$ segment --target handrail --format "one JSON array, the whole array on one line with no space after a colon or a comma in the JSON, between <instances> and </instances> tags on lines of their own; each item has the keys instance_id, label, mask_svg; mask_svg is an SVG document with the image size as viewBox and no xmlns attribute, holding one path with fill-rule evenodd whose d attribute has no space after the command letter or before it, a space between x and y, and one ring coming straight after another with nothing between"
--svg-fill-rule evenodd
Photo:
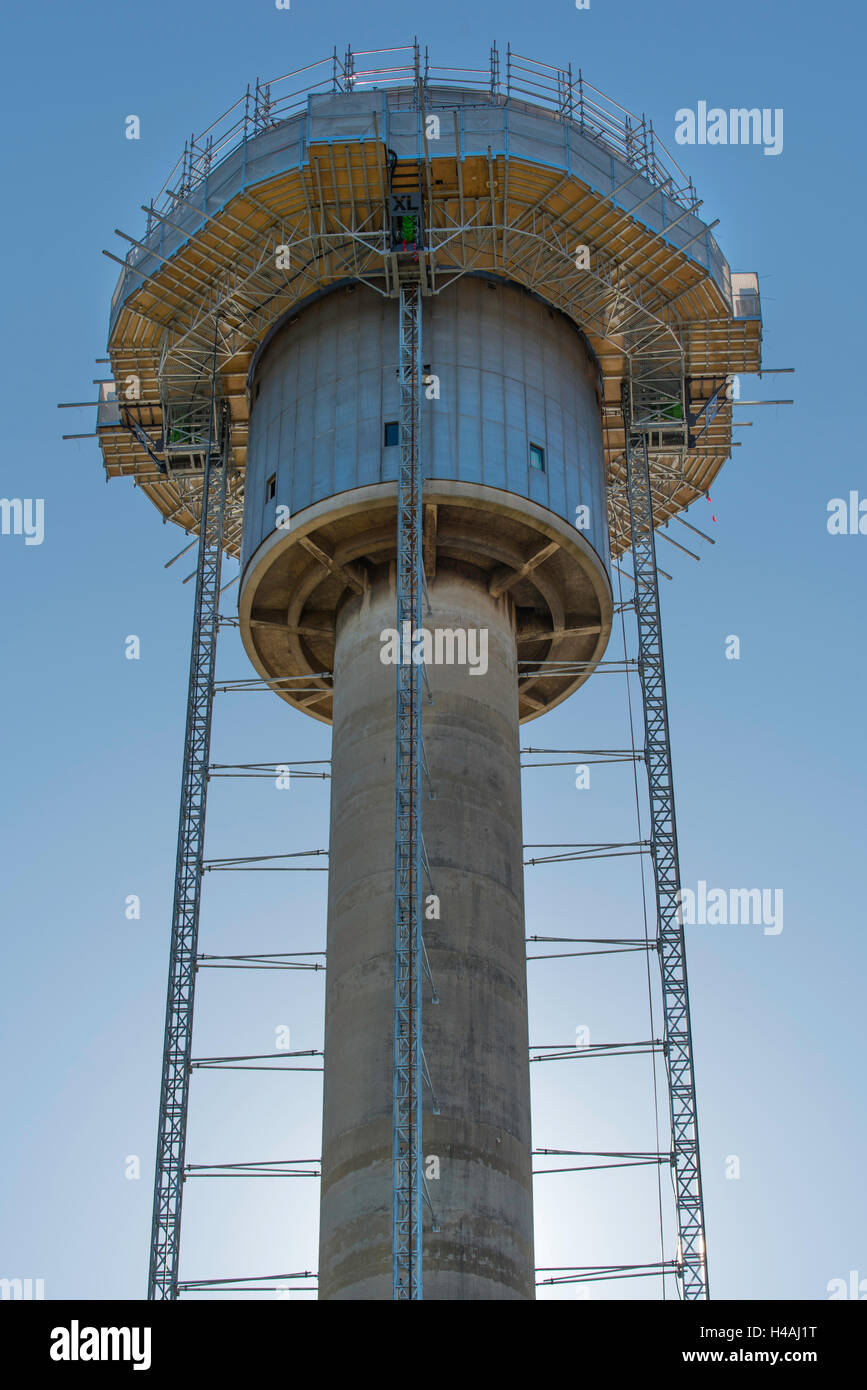
<instances>
[{"instance_id":1,"label":"handrail","mask_svg":"<svg viewBox=\"0 0 867 1390\"><path fill-rule=\"evenodd\" d=\"M584 79L582 71L543 63L507 49L502 69L496 44L491 50L489 68L467 68L432 65L415 40L410 46L353 52L349 47L342 61L337 52L265 82L259 80L189 142L151 203L155 212L171 212L179 197L188 198L210 173L216 161L225 157L265 129L272 128L305 109L310 95L376 89L387 91L404 84L411 89L411 99L416 102L418 83L424 93L430 88L457 87L478 92L501 103L524 99L556 113L559 119L574 123L582 133L602 142L683 206L695 210L699 202L692 182L658 138L646 117L634 114ZM356 59L383 58L382 66L356 69Z\"/></svg>"}]
</instances>

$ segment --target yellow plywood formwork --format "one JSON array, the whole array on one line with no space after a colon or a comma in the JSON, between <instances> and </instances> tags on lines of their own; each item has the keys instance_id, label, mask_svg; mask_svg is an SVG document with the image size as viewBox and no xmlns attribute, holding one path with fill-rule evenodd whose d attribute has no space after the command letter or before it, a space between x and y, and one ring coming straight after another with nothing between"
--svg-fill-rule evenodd
<instances>
[{"instance_id":1,"label":"yellow plywood formwork","mask_svg":"<svg viewBox=\"0 0 867 1390\"><path fill-rule=\"evenodd\" d=\"M692 448L653 456L655 519L658 525L705 493L730 453L732 408L723 388L733 374L757 372L761 364L761 319L735 317L730 294L702 264L573 174L512 156L430 156L418 162L425 194L426 240L423 269L433 293L459 275L481 271L515 281L569 316L583 332L600 362L613 554L629 547L621 396L630 361L640 356L680 362L694 413L717 394L717 411ZM365 140L309 145L306 163L238 193L165 258L149 251L148 272L125 271L134 286L115 315L108 346L119 399L125 405L125 382L133 378L138 395L130 405L139 424L154 441L162 433L166 390L182 398L201 390L213 347L217 311L218 394L227 400L231 424L230 461L239 502L246 456L249 409L246 379L256 349L273 326L307 299L346 279L360 279L392 294L388 250L388 163L384 143ZM108 476L132 476L166 518L192 531L198 524L196 480L165 476L129 430L117 423L98 428ZM240 530L230 524L226 547L237 555ZM289 266L277 267L277 249L287 246ZM578 247L586 247L585 268L578 268Z\"/></svg>"}]
</instances>

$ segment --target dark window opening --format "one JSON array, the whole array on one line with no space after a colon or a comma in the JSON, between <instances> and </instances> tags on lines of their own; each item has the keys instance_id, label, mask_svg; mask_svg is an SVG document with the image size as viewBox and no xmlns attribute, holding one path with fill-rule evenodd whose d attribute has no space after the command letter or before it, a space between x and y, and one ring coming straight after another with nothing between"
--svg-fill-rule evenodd
<instances>
[{"instance_id":1,"label":"dark window opening","mask_svg":"<svg viewBox=\"0 0 867 1390\"><path fill-rule=\"evenodd\" d=\"M272 474L268 479L265 486L266 502L272 501L276 495L276 474Z\"/></svg>"},{"instance_id":2,"label":"dark window opening","mask_svg":"<svg viewBox=\"0 0 867 1390\"><path fill-rule=\"evenodd\" d=\"M545 471L545 452L543 447L530 443L530 467L543 472Z\"/></svg>"},{"instance_id":3,"label":"dark window opening","mask_svg":"<svg viewBox=\"0 0 867 1390\"><path fill-rule=\"evenodd\" d=\"M387 447L398 445L400 441L400 437L399 422L394 421L384 423L384 446Z\"/></svg>"}]
</instances>

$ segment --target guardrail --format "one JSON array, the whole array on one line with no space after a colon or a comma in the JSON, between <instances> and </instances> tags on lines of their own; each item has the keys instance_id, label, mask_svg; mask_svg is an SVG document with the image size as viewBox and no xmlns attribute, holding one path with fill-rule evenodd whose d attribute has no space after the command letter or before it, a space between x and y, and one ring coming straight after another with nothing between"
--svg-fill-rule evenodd
<instances>
[{"instance_id":1,"label":"guardrail","mask_svg":"<svg viewBox=\"0 0 867 1390\"><path fill-rule=\"evenodd\" d=\"M603 144L681 205L694 211L699 202L692 182L655 135L652 122L627 110L584 79L582 72L541 63L514 52L509 45L503 63L496 45L491 48L488 69L432 65L426 47L423 57L417 40L407 47L353 52L349 47L341 60L335 49L329 57L251 87L200 134L191 136L176 164L150 204L154 212L169 213L180 199L189 197L218 162L263 131L307 110L310 95L375 89L411 88L413 105L424 99L429 87L452 87L479 91L498 104L520 99L555 113L590 138ZM153 229L154 218L149 216L148 233Z\"/></svg>"}]
</instances>

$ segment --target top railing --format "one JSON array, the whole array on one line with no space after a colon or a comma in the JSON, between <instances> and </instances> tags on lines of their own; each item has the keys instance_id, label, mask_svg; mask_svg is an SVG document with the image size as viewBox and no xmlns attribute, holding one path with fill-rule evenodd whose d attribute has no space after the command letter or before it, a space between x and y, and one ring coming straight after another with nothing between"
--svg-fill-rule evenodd
<instances>
[{"instance_id":1,"label":"top railing","mask_svg":"<svg viewBox=\"0 0 867 1390\"><path fill-rule=\"evenodd\" d=\"M327 58L251 87L200 134L190 136L179 159L150 205L154 212L165 213L192 194L218 162L259 133L305 111L310 94L410 87L416 104L430 88L452 87L480 91L499 104L522 99L555 113L560 119L574 123L582 133L606 146L682 206L694 210L699 204L692 181L656 137L652 122L627 110L585 80L580 69L559 68L519 55L508 46L504 61L495 43L491 49L488 68L464 68L434 65L415 39L412 45L400 48L354 51L348 47L342 60L335 51ZM149 217L149 233L154 219Z\"/></svg>"}]
</instances>

